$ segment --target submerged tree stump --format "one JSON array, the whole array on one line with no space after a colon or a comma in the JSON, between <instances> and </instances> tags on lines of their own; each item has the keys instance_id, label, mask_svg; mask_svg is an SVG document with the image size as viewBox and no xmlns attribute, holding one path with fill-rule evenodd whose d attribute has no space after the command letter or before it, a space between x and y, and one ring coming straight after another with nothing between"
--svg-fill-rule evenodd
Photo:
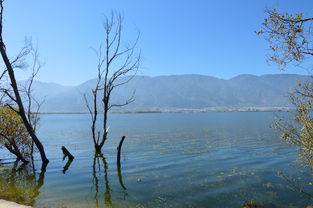
<instances>
[{"instance_id":1,"label":"submerged tree stump","mask_svg":"<svg viewBox=\"0 0 313 208\"><path fill-rule=\"evenodd\" d=\"M61 146L63 147L61 148L63 152L63 156L64 154L63 159L63 160L67 157L70 159L68 160L73 160L74 158L74 156L69 152L65 146Z\"/></svg>"}]
</instances>

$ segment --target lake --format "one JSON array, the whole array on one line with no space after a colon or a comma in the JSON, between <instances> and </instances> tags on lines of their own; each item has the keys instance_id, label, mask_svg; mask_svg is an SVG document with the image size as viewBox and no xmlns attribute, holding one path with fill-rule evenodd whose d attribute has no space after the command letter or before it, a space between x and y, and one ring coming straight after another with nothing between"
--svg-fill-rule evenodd
<instances>
[{"instance_id":1,"label":"lake","mask_svg":"<svg viewBox=\"0 0 313 208\"><path fill-rule=\"evenodd\" d=\"M208 113L153 113L131 114L111 114L109 120L110 129L108 138L103 150L103 157L94 157L93 145L90 129L90 118L88 114L66 115L42 115L38 135L44 145L50 162L45 172L40 171L40 161L35 161L35 170L26 167L15 170L12 156L2 149L0 155L3 159L0 168L0 197L39 207L75 208L96 207L221 207L241 207L246 201L254 200L264 204L268 207L305 207L312 204L310 193L313 193L313 188L309 184L312 180L312 175L310 170L301 167L301 163L297 162L297 153L295 148L280 140L278 132L268 127L274 122L275 112L212 112ZM120 139L123 135L127 136L122 149L121 171L117 171L116 160L116 148ZM65 145L75 157L69 168L65 167L67 160L63 161L61 146Z\"/></svg>"}]
</instances>

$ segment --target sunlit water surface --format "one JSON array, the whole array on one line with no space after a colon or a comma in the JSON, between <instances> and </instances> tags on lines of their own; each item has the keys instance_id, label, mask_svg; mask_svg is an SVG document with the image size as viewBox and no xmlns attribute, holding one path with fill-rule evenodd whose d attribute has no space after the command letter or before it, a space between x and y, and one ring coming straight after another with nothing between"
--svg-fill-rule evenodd
<instances>
[{"instance_id":1,"label":"sunlit water surface","mask_svg":"<svg viewBox=\"0 0 313 208\"><path fill-rule=\"evenodd\" d=\"M305 207L312 204L310 194L313 190L309 184L312 180L310 171L300 166L295 148L287 145L279 139L278 133L269 127L274 121L274 113L268 112L229 112L225 113L186 113L110 114L110 121L109 138L103 149L104 156L95 158L90 130L90 115L42 115L38 134L44 145L50 162L45 173L40 171L40 161L35 161L36 173L30 168L17 170L13 170L12 156L0 149L0 158L7 158L1 161L0 172L0 197L37 207L70 207L187 207L241 207L246 201L255 200L269 207ZM116 159L116 147L122 135L126 136L122 152L122 165L121 172L117 172ZM64 168L67 160L63 161L61 148L64 144L76 157L68 169Z\"/></svg>"}]
</instances>

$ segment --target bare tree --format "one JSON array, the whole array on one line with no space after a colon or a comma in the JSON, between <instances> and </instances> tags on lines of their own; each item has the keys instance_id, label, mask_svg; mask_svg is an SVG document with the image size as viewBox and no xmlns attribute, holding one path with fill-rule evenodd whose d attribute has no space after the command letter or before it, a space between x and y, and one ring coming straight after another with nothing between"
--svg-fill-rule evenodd
<instances>
[{"instance_id":1,"label":"bare tree","mask_svg":"<svg viewBox=\"0 0 313 208\"><path fill-rule=\"evenodd\" d=\"M101 150L107 138L108 128L107 123L108 113L112 107L121 107L129 104L134 101L134 93L123 103L111 103L111 99L110 99L115 88L128 83L136 74L140 64L140 51L137 55L136 50L139 35L134 43L124 45L122 41L122 18L120 14L113 11L109 19L107 16L104 23L104 30L105 34L104 47L100 46L98 50L95 51L98 58L97 73L97 80L95 88L92 91L92 105L89 102L85 93L84 98L91 117L92 123L91 127L94 145L96 153L101 153ZM98 121L98 114L103 113L102 129L103 127L102 136L100 131L95 128ZM98 100L101 99L102 104L102 109L98 107Z\"/></svg>"},{"instance_id":2,"label":"bare tree","mask_svg":"<svg viewBox=\"0 0 313 208\"><path fill-rule=\"evenodd\" d=\"M31 49L30 54L32 57L31 74L28 80L23 87L24 87L25 99L27 104L26 108L26 112L27 118L33 128L34 132L36 132L38 126L39 120L40 122L39 112L43 103L46 101L44 100L40 101L40 102L36 99L34 98L33 93L33 89L32 89L35 77L36 77L40 70L43 64L39 61L39 56L37 48L33 48L31 43L30 45ZM33 156L34 148L34 141L32 140L31 146L31 150L30 155Z\"/></svg>"},{"instance_id":3,"label":"bare tree","mask_svg":"<svg viewBox=\"0 0 313 208\"><path fill-rule=\"evenodd\" d=\"M12 110L20 116L29 134L40 153L43 164L47 164L49 161L45 154L44 148L37 136L33 125L31 120L26 111L23 103L18 85L16 80L15 73L15 68L22 68L24 64L23 58L29 54L31 48L27 45L23 48L16 58L11 61L8 57L5 44L3 38L3 8L4 0L0 0L0 52L4 63L6 68L1 76L8 75L9 85L9 89L3 91L12 103L5 103Z\"/></svg>"}]
</instances>

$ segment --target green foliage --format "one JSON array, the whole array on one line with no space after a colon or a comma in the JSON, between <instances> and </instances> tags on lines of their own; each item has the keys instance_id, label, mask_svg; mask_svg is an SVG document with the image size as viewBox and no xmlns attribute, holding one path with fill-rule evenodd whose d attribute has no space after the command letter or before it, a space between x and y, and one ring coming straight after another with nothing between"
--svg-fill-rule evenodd
<instances>
[{"instance_id":1,"label":"green foliage","mask_svg":"<svg viewBox=\"0 0 313 208\"><path fill-rule=\"evenodd\" d=\"M299 63L305 59L307 55L313 55L312 46L312 36L311 23L310 23L313 19L309 18L304 18L304 13L292 14L284 13L280 13L275 9L267 11L268 17L265 18L261 29L256 33L264 35L265 39L269 42L271 51L272 52L269 57L269 61L276 63L284 69L287 64L294 62Z\"/></svg>"},{"instance_id":2,"label":"green foliage","mask_svg":"<svg viewBox=\"0 0 313 208\"><path fill-rule=\"evenodd\" d=\"M300 152L300 157L305 160L305 165L313 166L313 119L312 115L313 105L313 89L312 85L313 81L312 80L305 83L299 84L299 86L294 93L290 93L290 102L294 105L296 109L293 116L292 120L287 120L282 118L277 121L272 127L279 130L282 134L281 133L281 138L291 144L297 146Z\"/></svg>"},{"instance_id":3,"label":"green foliage","mask_svg":"<svg viewBox=\"0 0 313 208\"><path fill-rule=\"evenodd\" d=\"M312 116L313 104L313 97L308 96L313 94L307 94L308 92L303 87L307 85L299 84L300 88L298 88L295 92L290 94L290 99L292 103L296 108L296 111L292 113L294 113L293 119L290 121L280 118L272 127L279 130L282 133L280 137L289 143L298 147L300 152L300 156L308 165L313 166L313 120Z\"/></svg>"},{"instance_id":4,"label":"green foliage","mask_svg":"<svg viewBox=\"0 0 313 208\"><path fill-rule=\"evenodd\" d=\"M24 157L29 156L31 151L31 140L22 120L18 114L11 109L7 107L0 107L0 124L1 122L0 129L0 148L6 147L9 151L17 155L20 154Z\"/></svg>"},{"instance_id":5,"label":"green foliage","mask_svg":"<svg viewBox=\"0 0 313 208\"><path fill-rule=\"evenodd\" d=\"M313 18L304 18L304 13L292 14L279 12L275 9L267 11L268 16L264 20L262 27L258 34L262 34L268 42L270 46L271 52L269 60L277 64L284 69L285 66L290 63L302 64L305 59L313 56L312 24ZM310 80L305 83L300 83L295 92L290 94L290 100L296 109L293 119L290 121L283 119L279 120L272 126L282 132L281 137L289 143L297 146L300 151L300 155L309 165L313 165L313 120L312 116L313 102L313 80Z\"/></svg>"}]
</instances>

